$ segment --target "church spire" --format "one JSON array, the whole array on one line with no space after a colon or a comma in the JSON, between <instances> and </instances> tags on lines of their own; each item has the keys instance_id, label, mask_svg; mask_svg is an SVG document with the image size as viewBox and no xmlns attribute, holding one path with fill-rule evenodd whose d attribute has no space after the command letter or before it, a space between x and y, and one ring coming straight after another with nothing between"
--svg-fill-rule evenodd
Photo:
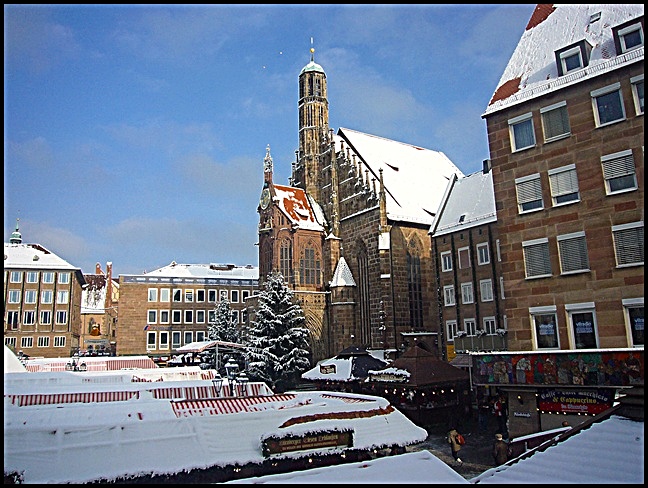
<instances>
[{"instance_id":1,"label":"church spire","mask_svg":"<svg viewBox=\"0 0 648 488\"><path fill-rule=\"evenodd\" d=\"M266 155L264 159L264 183L268 184L272 183L273 175L273 160L270 154L270 146L268 143L266 150Z\"/></svg>"}]
</instances>

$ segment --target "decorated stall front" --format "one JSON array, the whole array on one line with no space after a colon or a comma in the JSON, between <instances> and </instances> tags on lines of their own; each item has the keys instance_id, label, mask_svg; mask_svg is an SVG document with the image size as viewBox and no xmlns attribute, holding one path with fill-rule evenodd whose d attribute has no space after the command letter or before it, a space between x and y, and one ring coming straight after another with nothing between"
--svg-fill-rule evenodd
<instances>
[{"instance_id":1,"label":"decorated stall front","mask_svg":"<svg viewBox=\"0 0 648 488\"><path fill-rule=\"evenodd\" d=\"M566 350L546 352L533 351L486 353L470 353L472 364L472 381L479 397L502 397L507 406L507 425L509 437L516 437L559 427L565 421L572 426L611 407L622 390L637 385L642 385L644 380L644 348L628 348L604 350Z\"/></svg>"}]
</instances>

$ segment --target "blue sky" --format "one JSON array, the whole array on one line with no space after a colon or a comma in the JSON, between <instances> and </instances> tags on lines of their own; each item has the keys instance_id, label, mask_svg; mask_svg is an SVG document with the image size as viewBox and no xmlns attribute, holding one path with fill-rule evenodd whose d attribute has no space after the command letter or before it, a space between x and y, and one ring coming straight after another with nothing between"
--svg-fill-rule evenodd
<instances>
[{"instance_id":1,"label":"blue sky","mask_svg":"<svg viewBox=\"0 0 648 488\"><path fill-rule=\"evenodd\" d=\"M4 4L5 78L4 242L8 242L18 216L24 243L39 243L86 273L94 273L95 263L112 262L114 275L148 272L172 262L258 264L256 210L263 180L263 159L269 144L274 162L274 182L287 185L297 145L298 73L310 60L311 36L314 40L315 60L327 73L330 124L444 152L466 175L480 169L483 159L489 158L485 122L481 117L536 5L348 5L108 6L25 6Z\"/></svg>"}]
</instances>

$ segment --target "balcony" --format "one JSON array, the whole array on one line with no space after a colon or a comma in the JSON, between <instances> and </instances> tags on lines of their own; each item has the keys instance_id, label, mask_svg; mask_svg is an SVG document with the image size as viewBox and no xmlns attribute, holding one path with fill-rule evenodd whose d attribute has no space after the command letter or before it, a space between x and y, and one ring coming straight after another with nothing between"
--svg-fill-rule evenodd
<instances>
[{"instance_id":1,"label":"balcony","mask_svg":"<svg viewBox=\"0 0 648 488\"><path fill-rule=\"evenodd\" d=\"M475 352L484 351L507 351L507 344L506 333L501 334L496 334L490 335L454 336L454 344L455 352L460 353L471 351Z\"/></svg>"}]
</instances>

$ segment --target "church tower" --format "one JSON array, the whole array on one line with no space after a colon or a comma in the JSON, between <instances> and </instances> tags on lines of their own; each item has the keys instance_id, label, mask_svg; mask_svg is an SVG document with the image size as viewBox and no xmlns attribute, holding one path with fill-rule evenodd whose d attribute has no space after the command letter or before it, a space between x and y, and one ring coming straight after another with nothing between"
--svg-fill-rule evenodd
<instances>
[{"instance_id":1,"label":"church tower","mask_svg":"<svg viewBox=\"0 0 648 488\"><path fill-rule=\"evenodd\" d=\"M321 161L322 145L327 139L329 128L329 118L326 75L322 67L314 61L314 48L311 48L311 60L301 71L299 77L299 100L298 104L299 122L299 148L297 152L297 160L293 172L292 179L294 186L304 189L311 196L317 201L321 201L319 175L321 171Z\"/></svg>"}]
</instances>

